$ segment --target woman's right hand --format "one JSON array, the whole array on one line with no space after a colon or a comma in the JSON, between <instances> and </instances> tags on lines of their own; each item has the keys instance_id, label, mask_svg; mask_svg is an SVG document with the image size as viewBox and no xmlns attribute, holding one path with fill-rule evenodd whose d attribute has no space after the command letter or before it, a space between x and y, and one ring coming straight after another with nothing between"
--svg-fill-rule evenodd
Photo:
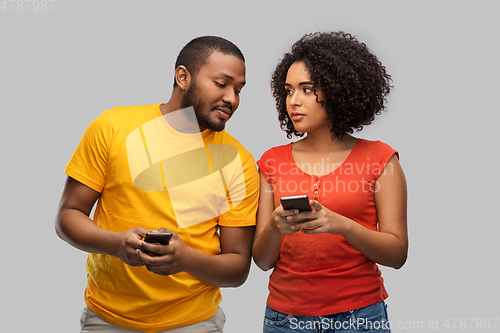
<instances>
[{"instance_id":1,"label":"woman's right hand","mask_svg":"<svg viewBox=\"0 0 500 333\"><path fill-rule=\"evenodd\" d=\"M296 209L284 210L281 205L275 209L271 216L269 225L273 232L278 233L282 235L287 235L295 233L298 231L295 227L295 225L300 224L309 220L309 219L299 216L300 212Z\"/></svg>"}]
</instances>

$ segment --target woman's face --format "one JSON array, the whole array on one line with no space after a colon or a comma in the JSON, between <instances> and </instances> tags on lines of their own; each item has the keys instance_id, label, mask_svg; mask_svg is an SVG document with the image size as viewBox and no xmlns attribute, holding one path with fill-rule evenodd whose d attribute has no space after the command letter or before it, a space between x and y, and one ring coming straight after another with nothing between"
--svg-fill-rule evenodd
<instances>
[{"instance_id":1,"label":"woman's face","mask_svg":"<svg viewBox=\"0 0 500 333\"><path fill-rule=\"evenodd\" d=\"M318 89L315 93L314 84L311 82L310 75L304 62L295 62L290 67L288 71L285 83L285 87L287 94L286 103L287 111L297 131L303 133L315 131L321 129L325 129L329 131L328 116L323 104L318 102L325 101L322 94Z\"/></svg>"}]
</instances>

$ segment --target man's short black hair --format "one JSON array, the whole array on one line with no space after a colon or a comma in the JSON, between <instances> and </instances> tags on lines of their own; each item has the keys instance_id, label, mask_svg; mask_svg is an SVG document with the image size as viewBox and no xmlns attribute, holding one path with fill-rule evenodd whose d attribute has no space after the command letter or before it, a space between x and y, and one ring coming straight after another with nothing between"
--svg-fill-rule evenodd
<instances>
[{"instance_id":1,"label":"man's short black hair","mask_svg":"<svg viewBox=\"0 0 500 333\"><path fill-rule=\"evenodd\" d=\"M198 73L199 69L205 64L208 57L215 51L217 51L229 55L235 56L245 62L245 59L240 49L233 43L221 37L215 36L202 36L194 39L185 45L178 55L175 65L175 69L181 65L185 66L190 73L194 76ZM174 89L177 85L174 77Z\"/></svg>"}]
</instances>

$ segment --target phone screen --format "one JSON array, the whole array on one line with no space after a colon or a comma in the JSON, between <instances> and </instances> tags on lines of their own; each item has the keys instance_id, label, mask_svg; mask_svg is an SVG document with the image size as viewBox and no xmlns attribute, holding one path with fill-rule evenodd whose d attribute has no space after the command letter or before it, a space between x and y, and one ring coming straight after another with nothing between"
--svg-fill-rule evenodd
<instances>
[{"instance_id":1,"label":"phone screen","mask_svg":"<svg viewBox=\"0 0 500 333\"><path fill-rule=\"evenodd\" d=\"M152 243L158 243L162 245L164 245L168 244L172 235L171 233L147 233L145 238L144 239L145 242Z\"/></svg>"},{"instance_id":2,"label":"phone screen","mask_svg":"<svg viewBox=\"0 0 500 333\"><path fill-rule=\"evenodd\" d=\"M309 200L307 195L301 195L297 196L281 197L280 199L283 209L288 210L293 209L297 209L300 211L311 211L312 209L310 205L309 204Z\"/></svg>"}]
</instances>

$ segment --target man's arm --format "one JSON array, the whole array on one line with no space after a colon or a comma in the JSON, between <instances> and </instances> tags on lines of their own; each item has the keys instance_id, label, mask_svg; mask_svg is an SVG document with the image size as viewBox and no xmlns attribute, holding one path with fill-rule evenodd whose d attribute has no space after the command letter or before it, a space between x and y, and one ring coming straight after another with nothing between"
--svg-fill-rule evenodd
<instances>
[{"instance_id":1,"label":"man's arm","mask_svg":"<svg viewBox=\"0 0 500 333\"><path fill-rule=\"evenodd\" d=\"M236 287L242 285L246 280L250 269L251 259L251 250L255 226L250 225L255 223L259 192L259 180L257 170L252 156L248 154L243 164L244 184L240 183L240 178L232 184L231 196L236 193L244 195L244 199L238 205L228 212L224 213L224 219L230 223L237 222L247 226L220 226L220 253L213 255L200 252L186 245L176 233L166 229L160 229L159 232L172 232L172 237L168 245L151 244L143 242L142 246L137 250L137 255L150 271L160 275L172 275L183 271L190 274L206 284L217 287ZM149 256L148 252L159 254L159 256Z\"/></svg>"},{"instance_id":2,"label":"man's arm","mask_svg":"<svg viewBox=\"0 0 500 333\"><path fill-rule=\"evenodd\" d=\"M135 251L142 243L141 238L144 237L147 230L139 227L127 230L119 233L106 230L99 227L89 218L90 213L100 193L70 177L68 177L62 194L56 219L55 228L59 237L74 247L86 252L112 255L117 257L127 264L134 266L144 265L144 263L138 260Z\"/></svg>"},{"instance_id":3,"label":"man's arm","mask_svg":"<svg viewBox=\"0 0 500 333\"><path fill-rule=\"evenodd\" d=\"M251 259L251 245L253 240L254 226L240 227L220 227L220 235L221 253L217 255L210 255L203 253L191 248L184 243L177 234L173 233L170 243L167 245L161 245L151 244L143 242L141 247L137 251L138 258L145 264L149 271L162 275L171 275L183 271L192 275L208 285L219 287L237 287L241 285L245 282L249 272ZM157 253L162 255L153 257L143 253L147 251ZM164 228L159 231L169 231Z\"/></svg>"}]
</instances>

